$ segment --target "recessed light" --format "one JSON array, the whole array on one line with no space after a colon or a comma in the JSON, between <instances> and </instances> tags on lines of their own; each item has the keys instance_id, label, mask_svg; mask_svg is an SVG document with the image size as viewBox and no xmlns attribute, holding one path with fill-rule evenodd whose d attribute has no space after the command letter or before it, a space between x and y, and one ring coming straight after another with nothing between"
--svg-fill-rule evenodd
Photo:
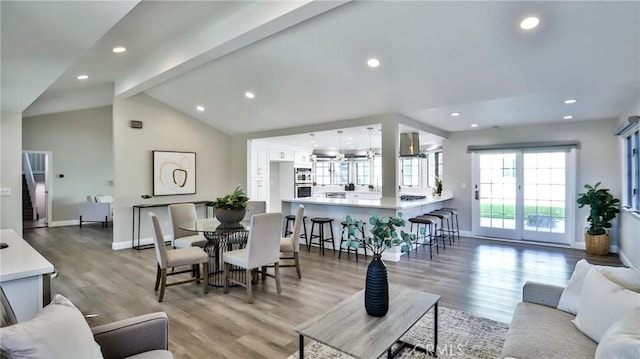
<instances>
[{"instance_id":1,"label":"recessed light","mask_svg":"<svg viewBox=\"0 0 640 359\"><path fill-rule=\"evenodd\" d=\"M571 115L568 115L561 117L566 120L573 119L573 116Z\"/></svg>"},{"instance_id":2,"label":"recessed light","mask_svg":"<svg viewBox=\"0 0 640 359\"><path fill-rule=\"evenodd\" d=\"M471 124L470 127L474 128L480 126L477 124Z\"/></svg>"},{"instance_id":3,"label":"recessed light","mask_svg":"<svg viewBox=\"0 0 640 359\"><path fill-rule=\"evenodd\" d=\"M255 94L251 92L245 92L245 97L251 99L255 98Z\"/></svg>"},{"instance_id":4,"label":"recessed light","mask_svg":"<svg viewBox=\"0 0 640 359\"><path fill-rule=\"evenodd\" d=\"M351 141L355 138L352 137L348 137L347 140Z\"/></svg>"},{"instance_id":5,"label":"recessed light","mask_svg":"<svg viewBox=\"0 0 640 359\"><path fill-rule=\"evenodd\" d=\"M573 104L577 102L577 100L575 99L568 99L563 102L566 104Z\"/></svg>"},{"instance_id":6,"label":"recessed light","mask_svg":"<svg viewBox=\"0 0 640 359\"><path fill-rule=\"evenodd\" d=\"M127 49L125 47L121 47L121 46L119 47L115 47L111 50L115 53L121 53L126 52Z\"/></svg>"},{"instance_id":7,"label":"recessed light","mask_svg":"<svg viewBox=\"0 0 640 359\"><path fill-rule=\"evenodd\" d=\"M520 25L521 29L525 30L529 30L533 29L539 25L540 21L540 19L536 17L532 16L533 17L528 17L521 21Z\"/></svg>"},{"instance_id":8,"label":"recessed light","mask_svg":"<svg viewBox=\"0 0 640 359\"><path fill-rule=\"evenodd\" d=\"M370 58L369 60L368 58L367 64L369 67L376 68L380 66L380 61L378 59L374 58Z\"/></svg>"},{"instance_id":9,"label":"recessed light","mask_svg":"<svg viewBox=\"0 0 640 359\"><path fill-rule=\"evenodd\" d=\"M451 112L450 115L452 117L457 117L461 115L461 113L459 112Z\"/></svg>"},{"instance_id":10,"label":"recessed light","mask_svg":"<svg viewBox=\"0 0 640 359\"><path fill-rule=\"evenodd\" d=\"M79 80L84 80L89 78L89 76L87 75L78 75L77 78Z\"/></svg>"},{"instance_id":11,"label":"recessed light","mask_svg":"<svg viewBox=\"0 0 640 359\"><path fill-rule=\"evenodd\" d=\"M205 110L206 109L202 106L196 106L196 109L201 112L204 112Z\"/></svg>"}]
</instances>

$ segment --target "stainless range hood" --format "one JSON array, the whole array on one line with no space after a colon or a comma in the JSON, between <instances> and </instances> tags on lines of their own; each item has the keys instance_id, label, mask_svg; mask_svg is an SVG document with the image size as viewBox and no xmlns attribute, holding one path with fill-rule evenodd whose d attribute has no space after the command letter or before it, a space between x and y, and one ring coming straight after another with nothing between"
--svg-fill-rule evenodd
<instances>
[{"instance_id":1,"label":"stainless range hood","mask_svg":"<svg viewBox=\"0 0 640 359\"><path fill-rule=\"evenodd\" d=\"M414 132L415 133L402 133L400 136L400 157L414 157L421 156L420 147L419 134Z\"/></svg>"}]
</instances>

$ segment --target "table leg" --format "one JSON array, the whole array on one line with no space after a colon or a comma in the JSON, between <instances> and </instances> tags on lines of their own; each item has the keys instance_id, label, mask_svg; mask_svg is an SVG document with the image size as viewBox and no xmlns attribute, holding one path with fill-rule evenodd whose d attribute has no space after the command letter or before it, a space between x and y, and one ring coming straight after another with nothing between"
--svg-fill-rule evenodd
<instances>
[{"instance_id":1,"label":"table leg","mask_svg":"<svg viewBox=\"0 0 640 359\"><path fill-rule=\"evenodd\" d=\"M301 334L299 334L299 359L304 359L304 336Z\"/></svg>"},{"instance_id":2,"label":"table leg","mask_svg":"<svg viewBox=\"0 0 640 359\"><path fill-rule=\"evenodd\" d=\"M438 302L436 302L434 308L434 345L433 356L437 357L438 351L437 352L438 336Z\"/></svg>"}]
</instances>

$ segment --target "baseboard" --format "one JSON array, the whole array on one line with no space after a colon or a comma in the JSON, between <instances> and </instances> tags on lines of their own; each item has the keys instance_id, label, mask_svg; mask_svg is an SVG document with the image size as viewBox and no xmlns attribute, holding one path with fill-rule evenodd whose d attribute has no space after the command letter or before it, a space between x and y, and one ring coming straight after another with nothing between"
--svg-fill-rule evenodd
<instances>
[{"instance_id":1,"label":"baseboard","mask_svg":"<svg viewBox=\"0 0 640 359\"><path fill-rule=\"evenodd\" d=\"M133 248L132 243L131 241L120 241L118 242L113 242L112 245L112 250L117 250L128 249ZM138 246L138 242L140 246L147 245L153 245L154 243L154 239L150 237L146 238L140 238L140 241L136 240L135 239L134 245ZM164 236L165 242L171 242L171 236L167 235Z\"/></svg>"},{"instance_id":2,"label":"baseboard","mask_svg":"<svg viewBox=\"0 0 640 359\"><path fill-rule=\"evenodd\" d=\"M492 237L476 236L472 232L468 231L460 231L460 236L465 237L488 240L492 240L496 241L514 243L532 245L544 246L562 248L568 248L582 250L586 250L586 246L585 242L576 242L571 245L567 245L541 242L516 240L504 239ZM618 249L617 245L613 245L609 247L611 253L618 253Z\"/></svg>"},{"instance_id":3,"label":"baseboard","mask_svg":"<svg viewBox=\"0 0 640 359\"><path fill-rule=\"evenodd\" d=\"M79 225L79 220L67 220L65 221L53 221L48 224L48 227L54 227L71 226L75 226Z\"/></svg>"},{"instance_id":4,"label":"baseboard","mask_svg":"<svg viewBox=\"0 0 640 359\"><path fill-rule=\"evenodd\" d=\"M621 251L619 251L618 253L620 260L621 258L622 263L628 267L635 268L635 267L629 258Z\"/></svg>"}]
</instances>

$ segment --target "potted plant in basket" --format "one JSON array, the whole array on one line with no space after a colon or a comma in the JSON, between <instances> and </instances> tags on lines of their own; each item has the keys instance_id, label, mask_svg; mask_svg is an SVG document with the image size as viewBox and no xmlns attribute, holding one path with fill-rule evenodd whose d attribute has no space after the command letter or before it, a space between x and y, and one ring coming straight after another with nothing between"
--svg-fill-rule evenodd
<instances>
[{"instance_id":1,"label":"potted plant in basket","mask_svg":"<svg viewBox=\"0 0 640 359\"><path fill-rule=\"evenodd\" d=\"M213 207L215 211L214 214L221 224L230 224L239 223L244 218L248 204L247 203L249 199L245 193L241 186L237 186L233 192L223 197L219 197L215 201L207 203L207 206Z\"/></svg>"},{"instance_id":2,"label":"potted plant in basket","mask_svg":"<svg viewBox=\"0 0 640 359\"><path fill-rule=\"evenodd\" d=\"M368 264L365 286L365 309L369 315L381 317L387 313L389 301L387 271L386 266L381 258L382 253L389 248L400 245L402 253L410 251L412 241L416 235L402 231L398 236L397 227L403 227L405 222L400 211L396 217L379 217L375 215L369 218L371 236L364 236L364 222L360 220L355 220L350 216L345 217L348 239L343 242L343 247L359 248L363 247L373 253L373 260Z\"/></svg>"},{"instance_id":3,"label":"potted plant in basket","mask_svg":"<svg viewBox=\"0 0 640 359\"><path fill-rule=\"evenodd\" d=\"M583 187L587 189L587 193L579 193L577 201L579 208L590 205L590 213L587 219L589 225L586 229L585 236L586 250L588 254L605 255L609 253L610 239L608 229L611 228L611 222L619 211L619 200L615 198L609 193L609 189L598 188L601 183L600 181L593 186L587 184Z\"/></svg>"}]
</instances>

